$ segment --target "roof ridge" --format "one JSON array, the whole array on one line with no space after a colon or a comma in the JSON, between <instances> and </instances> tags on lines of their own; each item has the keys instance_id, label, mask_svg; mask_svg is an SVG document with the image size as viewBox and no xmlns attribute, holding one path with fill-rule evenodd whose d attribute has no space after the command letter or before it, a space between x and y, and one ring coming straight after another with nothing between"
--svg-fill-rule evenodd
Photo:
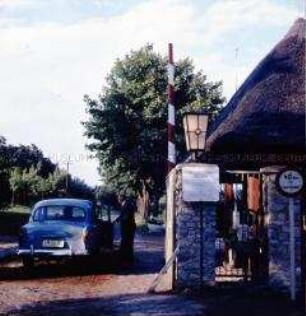
<instances>
[{"instance_id":1,"label":"roof ridge","mask_svg":"<svg viewBox=\"0 0 306 316\"><path fill-rule=\"evenodd\" d=\"M302 134L300 130L304 130L305 122L300 110L304 105L305 99L303 89L304 73L300 68L305 66L305 61L303 56L305 56L305 19L299 18L294 23L286 34L280 40L256 66L247 77L239 88L209 127L207 143L207 148L215 150L228 143L230 139L241 142L252 142L255 147L254 138L263 143L267 142L267 137L273 139L275 146L281 145L286 147L287 149L293 147L294 140L298 149L301 147L301 142ZM290 144L277 135L281 135L279 127L270 123L274 120L285 121L291 117L295 122L295 131L288 129L288 133L291 133L292 140ZM254 116L254 114L260 111L258 102L260 102L261 110L267 110L265 115L267 115L266 122L263 116ZM269 137L261 135L259 132L270 124L270 132ZM288 93L292 95L290 104L286 101L289 97ZM249 124L250 120L255 123L247 128L245 124ZM261 84L261 92L256 89ZM250 95L253 100L245 98ZM277 93L272 94L271 89ZM251 117L250 112L254 112ZM248 135L244 130L248 130ZM282 111L279 110L282 105ZM233 147L234 141L231 142Z\"/></svg>"},{"instance_id":2,"label":"roof ridge","mask_svg":"<svg viewBox=\"0 0 306 316\"><path fill-rule=\"evenodd\" d=\"M283 40L289 38L293 36L296 36L301 39L304 38L305 38L305 19L301 17L297 19L296 19L294 23L286 34L283 38Z\"/></svg>"},{"instance_id":3,"label":"roof ridge","mask_svg":"<svg viewBox=\"0 0 306 316\"><path fill-rule=\"evenodd\" d=\"M220 124L227 116L233 109L234 103L235 105L235 100L240 98L244 94L246 89L250 89L250 84L254 87L256 84L253 79L253 75L259 72L264 69L267 62L269 62L269 59L274 58L280 57L283 55L281 47L291 38L294 37L298 38L297 42L301 43L301 40L305 40L305 18L298 18L294 23L289 30L273 47L258 63L246 78L237 91L233 94L229 100L226 105L212 123L209 128L209 135L213 133L217 129ZM297 50L298 44L291 48ZM257 78L261 80L264 78ZM285 55L288 53L286 51Z\"/></svg>"}]
</instances>

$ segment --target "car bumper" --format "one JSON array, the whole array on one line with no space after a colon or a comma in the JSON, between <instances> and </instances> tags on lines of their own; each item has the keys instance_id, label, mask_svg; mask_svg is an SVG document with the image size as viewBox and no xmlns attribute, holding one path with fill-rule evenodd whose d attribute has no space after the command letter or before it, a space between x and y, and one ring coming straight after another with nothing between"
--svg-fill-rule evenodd
<instances>
[{"instance_id":1,"label":"car bumper","mask_svg":"<svg viewBox=\"0 0 306 316\"><path fill-rule=\"evenodd\" d=\"M48 256L72 256L73 254L71 249L36 249L32 248L30 249L19 249L17 252L18 255L23 256L43 257Z\"/></svg>"}]
</instances>

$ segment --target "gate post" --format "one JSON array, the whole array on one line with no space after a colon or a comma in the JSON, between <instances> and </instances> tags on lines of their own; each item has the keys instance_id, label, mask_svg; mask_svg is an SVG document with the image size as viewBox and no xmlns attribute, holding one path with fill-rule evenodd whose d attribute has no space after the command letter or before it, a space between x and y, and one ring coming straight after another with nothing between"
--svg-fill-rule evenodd
<instances>
[{"instance_id":1,"label":"gate post","mask_svg":"<svg viewBox=\"0 0 306 316\"><path fill-rule=\"evenodd\" d=\"M176 193L176 235L177 255L176 278L177 287L182 288L191 288L200 289L207 285L213 285L215 282L215 251L216 229L216 202L205 202L204 196L200 194L198 195L197 189L192 187L193 175L198 179L198 186L205 188L205 181L198 172L204 167L203 175L207 174L210 179L209 172L210 168L215 168L213 172L219 167L200 164L191 164L177 166ZM193 200L194 195L189 202L182 194L187 190L192 196L194 192L199 197L204 199L198 202L197 197ZM191 176L191 182L183 181L183 176L184 168L190 168L191 174L187 177ZM218 173L217 193L219 198L219 175ZM195 173L192 173L194 167Z\"/></svg>"},{"instance_id":2,"label":"gate post","mask_svg":"<svg viewBox=\"0 0 306 316\"><path fill-rule=\"evenodd\" d=\"M167 196L166 221L165 256L165 261L168 262L172 257L175 251L176 245L176 180L177 172L176 168L173 168L168 175L167 182ZM167 273L167 283L169 284L169 288L172 289L175 287L176 277L176 264L175 260L173 260L169 269Z\"/></svg>"},{"instance_id":3,"label":"gate post","mask_svg":"<svg viewBox=\"0 0 306 316\"><path fill-rule=\"evenodd\" d=\"M276 166L274 167L267 167L260 170L263 175L264 186L266 186L265 197L268 214L268 238L269 260L269 282L272 287L289 293L292 280L292 274L297 280L297 289L301 291L301 255L302 257L301 248L302 237L301 232L301 210L302 204L301 198L298 197L290 198L281 194L278 189L276 184L277 180L277 174L285 167L281 166ZM292 209L292 214L294 217L293 227L294 231L294 249L293 249L295 265L294 271L291 271L290 250L290 231L289 203ZM290 203L288 202L292 199Z\"/></svg>"}]
</instances>

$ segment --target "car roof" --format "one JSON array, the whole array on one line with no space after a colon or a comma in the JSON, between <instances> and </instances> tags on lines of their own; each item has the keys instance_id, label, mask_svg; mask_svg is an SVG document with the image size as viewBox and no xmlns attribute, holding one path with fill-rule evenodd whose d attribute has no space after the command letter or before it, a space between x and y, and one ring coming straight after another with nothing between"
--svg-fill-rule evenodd
<instances>
[{"instance_id":1,"label":"car roof","mask_svg":"<svg viewBox=\"0 0 306 316\"><path fill-rule=\"evenodd\" d=\"M41 207L53 205L67 206L66 205L78 206L86 208L91 208L93 207L93 203L91 201L87 200L78 199L66 198L55 198L53 199L48 199L37 202L34 206L34 209Z\"/></svg>"}]
</instances>

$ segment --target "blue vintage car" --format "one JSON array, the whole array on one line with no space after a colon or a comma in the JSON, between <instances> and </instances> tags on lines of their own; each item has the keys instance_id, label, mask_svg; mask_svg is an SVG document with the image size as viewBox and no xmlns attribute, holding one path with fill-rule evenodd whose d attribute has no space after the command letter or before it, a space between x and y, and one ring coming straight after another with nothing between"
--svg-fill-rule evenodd
<instances>
[{"instance_id":1,"label":"blue vintage car","mask_svg":"<svg viewBox=\"0 0 306 316\"><path fill-rule=\"evenodd\" d=\"M25 267L33 266L35 258L44 258L48 257L59 258L64 257L90 255L98 252L102 244L102 227L96 217L94 208L92 202L86 200L74 199L50 199L37 202L33 209L28 223L21 228L18 253L22 258Z\"/></svg>"}]
</instances>

